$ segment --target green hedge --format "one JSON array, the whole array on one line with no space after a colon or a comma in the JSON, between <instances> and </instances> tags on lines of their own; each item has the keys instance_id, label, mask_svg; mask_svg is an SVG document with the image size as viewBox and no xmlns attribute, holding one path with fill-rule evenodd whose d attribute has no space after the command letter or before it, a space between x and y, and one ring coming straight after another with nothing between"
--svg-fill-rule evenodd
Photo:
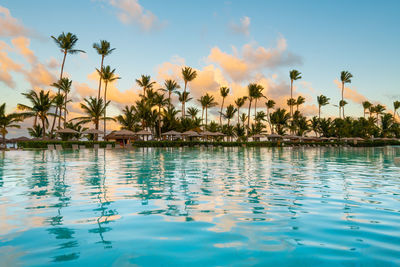
<instances>
[{"instance_id":1,"label":"green hedge","mask_svg":"<svg viewBox=\"0 0 400 267\"><path fill-rule=\"evenodd\" d=\"M264 141L242 142L229 142L215 141L211 142L199 141L183 141L179 140L177 141L135 141L132 145L135 147L179 147L212 146L235 147L241 146L252 147L271 147L294 146L299 146L312 145L319 146L342 145L348 145L354 147L371 147L391 145L400 145L400 141L384 141L380 140L359 142L355 144L351 142L346 143L341 141L329 142L287 142L289 141L281 142ZM119 147L119 144L114 142L108 142L100 141L96 142L88 141L27 141L23 142L19 142L18 147L26 149L47 149L48 144L61 144L64 149L71 149L73 144L81 145L85 145L86 148L93 148L93 144L99 144L101 148L105 148L107 144L111 144L115 147Z\"/></svg>"},{"instance_id":2,"label":"green hedge","mask_svg":"<svg viewBox=\"0 0 400 267\"><path fill-rule=\"evenodd\" d=\"M95 142L91 141L26 141L22 142L18 142L18 146L19 148L30 149L47 149L48 145L54 144L61 144L64 150L65 149L71 149L73 144L81 145L85 145L86 148L93 148L95 144L99 144L101 148L105 148L107 144L111 144L111 145L115 146L115 142L111 142L99 141Z\"/></svg>"}]
</instances>

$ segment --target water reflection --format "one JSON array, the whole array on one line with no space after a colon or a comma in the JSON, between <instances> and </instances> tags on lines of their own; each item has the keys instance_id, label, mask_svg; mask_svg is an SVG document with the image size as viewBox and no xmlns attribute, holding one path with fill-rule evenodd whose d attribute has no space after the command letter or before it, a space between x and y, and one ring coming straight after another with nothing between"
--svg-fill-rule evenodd
<instances>
[{"instance_id":1,"label":"water reflection","mask_svg":"<svg viewBox=\"0 0 400 267\"><path fill-rule=\"evenodd\" d=\"M0 154L0 196L7 200L0 206L0 218L4 245L19 246L29 254L21 259L38 258L39 263L68 261L79 262L100 249L117 253L132 253L128 248L136 247L137 260L153 253L169 253L175 245L163 246L167 242L182 242L192 240L219 249L241 248L251 257L256 257L258 251L268 252L293 253L302 245L332 255L346 251L357 251L362 254L366 242L388 258L399 252L399 239L392 231L400 226L399 213L399 168L393 165L393 157L400 153L399 148L223 148L143 148L126 151L122 150L110 151L104 150L13 152ZM30 236L44 231L41 244L47 246L47 255L30 247ZM146 252L141 250L140 244L152 245L160 251ZM380 239L384 239L389 247L377 245ZM184 243L186 247L195 249L195 243ZM302 253L291 256L296 259Z\"/></svg>"}]
</instances>

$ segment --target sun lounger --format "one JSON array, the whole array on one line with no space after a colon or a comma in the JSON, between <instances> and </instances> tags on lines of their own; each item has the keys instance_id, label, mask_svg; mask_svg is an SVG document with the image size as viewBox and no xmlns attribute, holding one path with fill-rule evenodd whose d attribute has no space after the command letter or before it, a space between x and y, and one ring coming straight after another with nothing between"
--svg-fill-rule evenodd
<instances>
[{"instance_id":1,"label":"sun lounger","mask_svg":"<svg viewBox=\"0 0 400 267\"><path fill-rule=\"evenodd\" d=\"M54 150L55 149L54 144L48 144L47 147L48 150Z\"/></svg>"}]
</instances>

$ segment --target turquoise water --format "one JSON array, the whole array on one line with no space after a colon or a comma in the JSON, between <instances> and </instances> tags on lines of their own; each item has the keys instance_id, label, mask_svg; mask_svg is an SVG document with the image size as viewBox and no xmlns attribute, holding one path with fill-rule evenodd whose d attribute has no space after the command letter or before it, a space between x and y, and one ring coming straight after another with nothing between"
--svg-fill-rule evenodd
<instances>
[{"instance_id":1,"label":"turquoise water","mask_svg":"<svg viewBox=\"0 0 400 267\"><path fill-rule=\"evenodd\" d=\"M0 265L7 266L21 265L38 266L55 265L94 266L182 266L186 265L271 266L400 266L400 168L394 164L394 157L400 157L400 148L218 148L145 148L128 151L83 150L74 152L40 151L12 151L0 153Z\"/></svg>"}]
</instances>

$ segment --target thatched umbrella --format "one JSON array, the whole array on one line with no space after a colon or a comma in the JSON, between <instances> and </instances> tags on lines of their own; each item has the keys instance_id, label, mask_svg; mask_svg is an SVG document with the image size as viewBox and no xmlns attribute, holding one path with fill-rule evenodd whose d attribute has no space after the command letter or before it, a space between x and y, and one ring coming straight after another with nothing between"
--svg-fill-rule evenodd
<instances>
[{"instance_id":1,"label":"thatched umbrella","mask_svg":"<svg viewBox=\"0 0 400 267\"><path fill-rule=\"evenodd\" d=\"M146 130L142 130L137 132L136 132L133 134L140 136L144 136L142 137L146 136L147 142L149 138L150 135L151 137L152 133Z\"/></svg>"},{"instance_id":2,"label":"thatched umbrella","mask_svg":"<svg viewBox=\"0 0 400 267\"><path fill-rule=\"evenodd\" d=\"M112 135L112 137L116 139L122 139L125 146L125 140L129 140L133 138L135 135L135 133L129 130L124 129L122 130L112 132L109 136Z\"/></svg>"},{"instance_id":3,"label":"thatched umbrella","mask_svg":"<svg viewBox=\"0 0 400 267\"><path fill-rule=\"evenodd\" d=\"M102 134L105 132L95 129L89 129L87 130L82 132L82 134L86 134L84 135L91 134Z\"/></svg>"},{"instance_id":4,"label":"thatched umbrella","mask_svg":"<svg viewBox=\"0 0 400 267\"><path fill-rule=\"evenodd\" d=\"M161 136L166 136L167 138L169 137L171 141L173 137L178 137L184 134L180 134L182 133L172 130L161 134Z\"/></svg>"},{"instance_id":5,"label":"thatched umbrella","mask_svg":"<svg viewBox=\"0 0 400 267\"><path fill-rule=\"evenodd\" d=\"M265 136L269 139L267 140L275 141L282 138L282 136L278 134L268 134Z\"/></svg>"}]
</instances>

